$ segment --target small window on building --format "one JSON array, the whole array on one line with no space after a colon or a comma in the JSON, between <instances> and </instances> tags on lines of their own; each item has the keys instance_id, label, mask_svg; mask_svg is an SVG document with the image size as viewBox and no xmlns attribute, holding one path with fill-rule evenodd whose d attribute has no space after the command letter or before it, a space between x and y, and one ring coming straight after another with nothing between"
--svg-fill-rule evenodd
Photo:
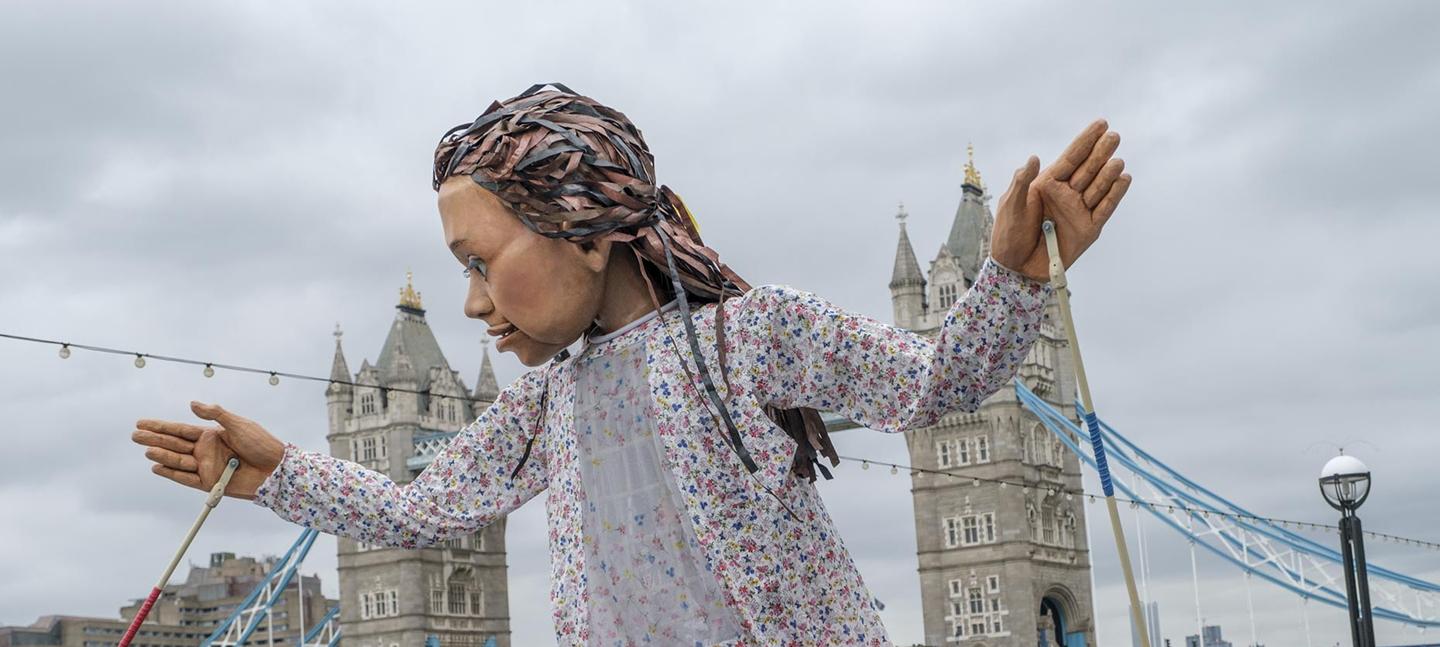
<instances>
[{"instance_id":1,"label":"small window on building","mask_svg":"<svg viewBox=\"0 0 1440 647\"><path fill-rule=\"evenodd\" d=\"M971 460L970 456L969 439L963 438L958 440L958 463L961 465L966 465L970 464Z\"/></svg>"},{"instance_id":2,"label":"small window on building","mask_svg":"<svg viewBox=\"0 0 1440 647\"><path fill-rule=\"evenodd\" d=\"M986 463L990 461L990 456L987 436L982 435L975 439L976 445L976 463Z\"/></svg>"},{"instance_id":3,"label":"small window on building","mask_svg":"<svg viewBox=\"0 0 1440 647\"><path fill-rule=\"evenodd\" d=\"M937 442L937 454L939 467L943 468L952 467L951 440Z\"/></svg>"},{"instance_id":4,"label":"small window on building","mask_svg":"<svg viewBox=\"0 0 1440 647\"><path fill-rule=\"evenodd\" d=\"M976 517L972 515L963 517L963 544L968 546L979 543L980 538L978 521Z\"/></svg>"},{"instance_id":5,"label":"small window on building","mask_svg":"<svg viewBox=\"0 0 1440 647\"><path fill-rule=\"evenodd\" d=\"M453 583L449 586L448 607L449 614L456 615L464 615L468 613L468 601L466 588L463 584Z\"/></svg>"},{"instance_id":6,"label":"small window on building","mask_svg":"<svg viewBox=\"0 0 1440 647\"><path fill-rule=\"evenodd\" d=\"M959 519L954 517L944 518L945 543L947 548L954 548L960 544Z\"/></svg>"},{"instance_id":7,"label":"small window on building","mask_svg":"<svg viewBox=\"0 0 1440 647\"><path fill-rule=\"evenodd\" d=\"M987 588L990 593L998 593L1000 589L999 579L999 575L991 575L987 577Z\"/></svg>"}]
</instances>

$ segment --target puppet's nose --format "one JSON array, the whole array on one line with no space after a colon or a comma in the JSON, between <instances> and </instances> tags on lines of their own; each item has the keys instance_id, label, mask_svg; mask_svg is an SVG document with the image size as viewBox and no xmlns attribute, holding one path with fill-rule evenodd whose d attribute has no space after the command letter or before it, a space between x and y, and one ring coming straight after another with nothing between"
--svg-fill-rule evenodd
<instances>
[{"instance_id":1,"label":"puppet's nose","mask_svg":"<svg viewBox=\"0 0 1440 647\"><path fill-rule=\"evenodd\" d=\"M495 309L493 303L488 294L488 290L483 281L473 281L466 298L463 309L466 316L475 319L481 319Z\"/></svg>"}]
</instances>

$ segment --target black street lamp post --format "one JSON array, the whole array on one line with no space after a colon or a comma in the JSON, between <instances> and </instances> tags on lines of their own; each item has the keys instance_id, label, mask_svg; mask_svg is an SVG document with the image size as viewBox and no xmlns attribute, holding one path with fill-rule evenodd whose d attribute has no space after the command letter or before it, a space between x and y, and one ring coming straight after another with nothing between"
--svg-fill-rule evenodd
<instances>
[{"instance_id":1,"label":"black street lamp post","mask_svg":"<svg viewBox=\"0 0 1440 647\"><path fill-rule=\"evenodd\" d=\"M1354 457L1341 454L1324 465L1319 481L1320 488L1327 503L1341 512L1340 529L1349 614L1354 647L1375 647L1372 610L1369 594L1368 579L1361 522L1355 512L1368 497L1370 490L1370 472L1362 462Z\"/></svg>"}]
</instances>

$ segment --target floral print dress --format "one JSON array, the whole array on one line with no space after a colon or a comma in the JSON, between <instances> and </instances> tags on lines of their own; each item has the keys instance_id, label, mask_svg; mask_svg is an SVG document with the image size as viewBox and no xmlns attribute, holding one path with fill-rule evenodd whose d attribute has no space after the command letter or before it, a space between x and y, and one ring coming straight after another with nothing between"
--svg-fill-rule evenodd
<instances>
[{"instance_id":1,"label":"floral print dress","mask_svg":"<svg viewBox=\"0 0 1440 647\"><path fill-rule=\"evenodd\" d=\"M715 304L706 304L691 313L706 363L759 471L747 474L706 403L703 388L686 377L696 373L680 314L671 305L604 336L590 338L574 357L530 371L513 382L410 483L403 486L349 461L287 445L283 462L260 486L254 501L290 521L371 544L416 548L471 533L546 491L554 628L560 645L697 645L889 645L873 599L837 533L814 484L790 474L795 442L764 414L764 406L809 407L842 415L870 429L893 433L935 424L944 413L974 410L1013 376L1037 337L1051 287L986 260L971 289L950 308L934 340L843 310L813 294L784 285L761 285L725 303L726 376L720 380L715 344ZM533 436L530 454L519 474L510 476Z\"/></svg>"}]
</instances>

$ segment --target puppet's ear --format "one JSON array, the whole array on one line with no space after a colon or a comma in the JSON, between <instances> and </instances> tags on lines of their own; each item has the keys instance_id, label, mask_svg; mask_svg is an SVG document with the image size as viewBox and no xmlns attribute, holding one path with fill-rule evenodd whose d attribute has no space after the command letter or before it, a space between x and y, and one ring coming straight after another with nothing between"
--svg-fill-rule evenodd
<instances>
[{"instance_id":1,"label":"puppet's ear","mask_svg":"<svg viewBox=\"0 0 1440 647\"><path fill-rule=\"evenodd\" d=\"M581 256L582 263L593 272L600 273L607 267L613 241L605 239L586 241L573 245Z\"/></svg>"}]
</instances>

